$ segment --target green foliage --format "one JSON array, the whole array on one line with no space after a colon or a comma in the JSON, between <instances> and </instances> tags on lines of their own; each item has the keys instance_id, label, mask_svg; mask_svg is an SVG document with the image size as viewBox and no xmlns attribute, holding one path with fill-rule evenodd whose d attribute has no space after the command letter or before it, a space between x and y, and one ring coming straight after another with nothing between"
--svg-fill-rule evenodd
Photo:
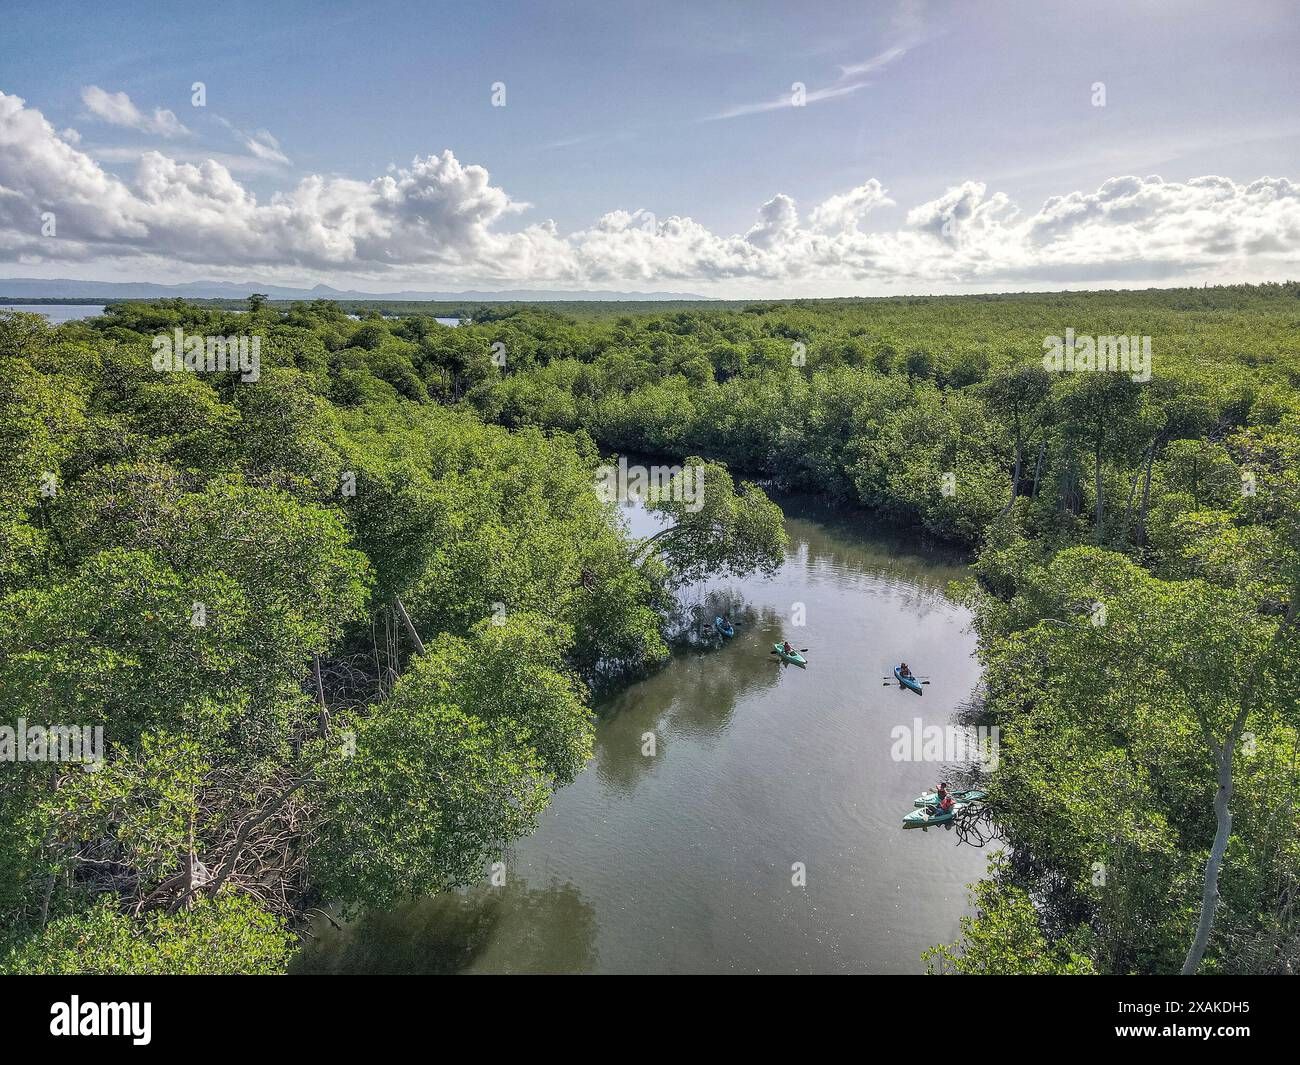
<instances>
[{"instance_id":1,"label":"green foliage","mask_svg":"<svg viewBox=\"0 0 1300 1065\"><path fill-rule=\"evenodd\" d=\"M1093 975L1095 970L1086 952L1087 930L1075 937L1078 942L1049 941L1041 929L1038 913L1024 890L996 880L985 880L976 885L972 893L972 903L976 915L961 917L962 937L958 945L934 947L923 954L929 974L992 975Z\"/></svg>"},{"instance_id":2,"label":"green foliage","mask_svg":"<svg viewBox=\"0 0 1300 1065\"><path fill-rule=\"evenodd\" d=\"M788 539L783 527L781 511L755 485L744 483L738 493L729 472L721 465L694 457L686 458L682 471L667 484L653 489L647 502L647 510L664 516L671 524L647 540L640 551L656 550L680 580L697 580L720 574L773 573L780 566Z\"/></svg>"},{"instance_id":3,"label":"green foliage","mask_svg":"<svg viewBox=\"0 0 1300 1065\"><path fill-rule=\"evenodd\" d=\"M1300 375L1295 364L1297 285L1182 290L747 304L453 307L466 324L449 329L410 305L366 306L359 321L332 303L119 303L98 319L50 329L38 316L0 312L0 709L4 717L104 726L108 757L97 773L59 763L12 764L0 774L0 918L18 971L272 971L283 967L290 925L314 897L358 908L471 881L535 822L553 789L573 779L591 750L586 688L661 662L672 583L706 574L770 572L783 556L781 514L752 480L823 493L982 549L969 588L986 669L985 713L1004 739L991 793L1012 856L975 894L977 914L934 964L967 972L1175 972L1198 920L1203 865L1215 838L1215 743L1227 744L1236 787L1207 971L1269 971L1300 963L1300 932L1288 903L1297 887L1296 773L1300 535ZM600 451L691 457L706 473L701 509L669 490L651 501L669 525L637 544L592 489ZM256 381L232 373L158 374L150 363L151 338L180 326L189 334L259 337L263 361ZM1042 343L1071 327L1080 335L1151 335L1155 377L1047 372Z\"/></svg>"},{"instance_id":4,"label":"green foliage","mask_svg":"<svg viewBox=\"0 0 1300 1065\"><path fill-rule=\"evenodd\" d=\"M245 896L223 894L211 899L198 899L190 910L174 914L152 913L139 921L115 910L107 898L73 916L54 921L38 935L0 956L0 972L12 975L271 975L283 972L292 953L294 938L282 923Z\"/></svg>"},{"instance_id":5,"label":"green foliage","mask_svg":"<svg viewBox=\"0 0 1300 1065\"><path fill-rule=\"evenodd\" d=\"M512 839L531 833L552 789L570 782L591 754L592 719L571 679L561 671L562 633L548 632L544 619L522 615L501 626L483 622L469 640L442 634L432 640L428 654L414 661L383 705L357 723L355 753L333 759L322 771L327 815L312 855L322 889L350 904L387 905L400 899L471 883Z\"/></svg>"},{"instance_id":6,"label":"green foliage","mask_svg":"<svg viewBox=\"0 0 1300 1065\"><path fill-rule=\"evenodd\" d=\"M513 433L432 401L490 393L500 376L489 339L421 320L353 322L322 302L279 312L255 297L244 314L172 301L115 306L104 318L53 330L38 317L0 313L0 722L103 728L103 762L6 762L0 777L0 925L15 971L271 971L283 968L291 926L317 897L354 909L470 881L514 839L531 831L552 792L573 780L592 752L588 685L662 661L670 574L659 560L641 561L615 510L594 493L598 452L587 433L542 432L521 415ZM193 335L253 335L261 341L260 373L158 373L151 364L152 336L178 327ZM770 565L781 513L754 488L730 497L708 549L737 570ZM543 335L575 366L588 349L543 318L497 326L520 366L540 366Z\"/></svg>"}]
</instances>

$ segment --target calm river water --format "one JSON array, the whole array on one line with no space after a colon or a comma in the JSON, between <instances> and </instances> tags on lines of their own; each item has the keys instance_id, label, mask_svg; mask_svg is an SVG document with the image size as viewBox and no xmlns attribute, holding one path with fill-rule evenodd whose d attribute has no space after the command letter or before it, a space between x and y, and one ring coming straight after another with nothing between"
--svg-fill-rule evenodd
<instances>
[{"instance_id":1,"label":"calm river water","mask_svg":"<svg viewBox=\"0 0 1300 1065\"><path fill-rule=\"evenodd\" d=\"M738 627L734 641L679 653L667 667L601 704L594 759L576 782L556 795L536 834L514 847L504 887L481 886L365 917L341 931L322 924L294 967L300 972L917 973L923 948L954 938L967 901L964 886L983 874L987 852L957 844L955 832L902 830L900 822L915 797L943 773L941 765L892 759L895 726L945 724L979 679L967 612L944 596L945 584L964 574L959 557L920 542L783 499L791 545L785 564L773 578L715 582L686 594L710 627L716 603L727 602ZM881 681L901 658L933 682L920 698ZM769 651L783 634L808 651L808 668L781 665ZM647 514L633 511L633 531L652 529ZM806 887L793 884L795 862L806 868ZM646 733L656 736L656 755L642 754ZM802 603L805 625L790 623Z\"/></svg>"}]
</instances>

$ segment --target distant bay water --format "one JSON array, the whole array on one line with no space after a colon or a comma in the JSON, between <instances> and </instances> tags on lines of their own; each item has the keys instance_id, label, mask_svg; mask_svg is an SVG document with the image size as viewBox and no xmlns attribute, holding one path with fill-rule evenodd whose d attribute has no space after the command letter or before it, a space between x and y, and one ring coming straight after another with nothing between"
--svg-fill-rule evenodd
<instances>
[{"instance_id":1,"label":"distant bay water","mask_svg":"<svg viewBox=\"0 0 1300 1065\"><path fill-rule=\"evenodd\" d=\"M42 314L54 325L85 318L98 316L103 314L106 305L100 304L0 304L0 311L15 311Z\"/></svg>"},{"instance_id":2,"label":"distant bay water","mask_svg":"<svg viewBox=\"0 0 1300 1065\"><path fill-rule=\"evenodd\" d=\"M90 317L102 315L105 309L105 304L0 304L0 311L7 310L42 314L54 325ZM436 317L435 320L442 324L453 327L460 326L460 319L453 317ZM360 316L355 314L349 314L350 319L359 320ZM398 316L383 316L388 320L398 320Z\"/></svg>"}]
</instances>

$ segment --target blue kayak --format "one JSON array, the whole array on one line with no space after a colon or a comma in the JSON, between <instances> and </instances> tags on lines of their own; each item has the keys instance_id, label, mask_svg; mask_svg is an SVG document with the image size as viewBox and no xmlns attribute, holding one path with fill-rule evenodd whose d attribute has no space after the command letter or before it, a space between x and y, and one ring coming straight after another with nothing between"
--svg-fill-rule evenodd
<instances>
[{"instance_id":1,"label":"blue kayak","mask_svg":"<svg viewBox=\"0 0 1300 1065\"><path fill-rule=\"evenodd\" d=\"M896 666L893 670L894 675L900 684L913 691L919 695L923 695L923 689L921 683L913 676L902 676L900 668Z\"/></svg>"},{"instance_id":2,"label":"blue kayak","mask_svg":"<svg viewBox=\"0 0 1300 1065\"><path fill-rule=\"evenodd\" d=\"M734 637L735 631L733 626L729 624L720 616L715 616L714 626L724 638L730 638Z\"/></svg>"}]
</instances>

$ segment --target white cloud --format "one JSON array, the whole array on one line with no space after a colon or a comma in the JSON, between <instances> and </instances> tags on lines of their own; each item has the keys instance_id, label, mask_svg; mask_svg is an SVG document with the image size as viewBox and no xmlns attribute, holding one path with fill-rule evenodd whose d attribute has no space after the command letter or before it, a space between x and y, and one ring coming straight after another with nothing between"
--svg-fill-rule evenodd
<instances>
[{"instance_id":1,"label":"white cloud","mask_svg":"<svg viewBox=\"0 0 1300 1065\"><path fill-rule=\"evenodd\" d=\"M858 224L868 212L880 206L892 205L894 201L890 200L880 182L873 178L846 193L831 196L815 208L811 216L813 227L823 231L837 231L856 228Z\"/></svg>"},{"instance_id":2,"label":"white cloud","mask_svg":"<svg viewBox=\"0 0 1300 1065\"><path fill-rule=\"evenodd\" d=\"M291 161L282 150L279 142L269 131L262 129L250 133L236 127L229 121L219 115L213 115L215 119L229 130L235 139L241 143L249 153L249 158L277 167L291 167Z\"/></svg>"},{"instance_id":3,"label":"white cloud","mask_svg":"<svg viewBox=\"0 0 1300 1065\"><path fill-rule=\"evenodd\" d=\"M845 65L841 66L842 78L848 78L858 77L865 74L878 72L907 53L908 48L900 45L886 50L861 63Z\"/></svg>"},{"instance_id":4,"label":"white cloud","mask_svg":"<svg viewBox=\"0 0 1300 1065\"><path fill-rule=\"evenodd\" d=\"M243 135L241 139L246 148L255 156L266 161L290 166L290 161L281 149L277 140L268 131L261 130L250 134Z\"/></svg>"},{"instance_id":5,"label":"white cloud","mask_svg":"<svg viewBox=\"0 0 1300 1065\"><path fill-rule=\"evenodd\" d=\"M871 84L863 76L879 73L904 56L925 37L923 0L902 0L892 20L897 43L859 63L841 64L839 77L831 85L803 94L803 105L850 96ZM779 110L793 106L793 93L768 100L734 106L706 117L701 121L718 121Z\"/></svg>"},{"instance_id":6,"label":"white cloud","mask_svg":"<svg viewBox=\"0 0 1300 1065\"><path fill-rule=\"evenodd\" d=\"M199 164L209 160L219 163L234 173L247 174L283 174L284 164L251 154L243 155L233 152L211 151L196 146L183 148L168 147L167 157L177 161ZM145 155L157 151L156 147L149 145L88 145L82 150L97 162L111 165L138 164Z\"/></svg>"},{"instance_id":7,"label":"white cloud","mask_svg":"<svg viewBox=\"0 0 1300 1065\"><path fill-rule=\"evenodd\" d=\"M758 292L924 290L1187 280L1253 280L1300 276L1300 184L1284 178L1262 178L1244 185L1215 175L1175 183L1156 176L1111 178L1094 191L1069 191L1027 211L977 181L964 181L909 209L892 229L867 226L891 200L875 178L813 205L804 213L788 194L776 194L758 209L754 224L743 233L721 234L684 215L658 219L643 211L611 211L586 229L562 235L550 220L520 227L517 216L530 207L493 184L486 168L463 163L449 150L367 180L313 174L260 200L219 159L141 153L129 179L110 173L17 97L0 93L0 258L25 264L112 263L129 270L171 263L174 270L232 271L254 267L263 274L310 270L321 279L372 277L379 286L438 276L439 284L582 285L636 286L685 281L702 290ZM40 236L40 215L55 212L58 237Z\"/></svg>"},{"instance_id":8,"label":"white cloud","mask_svg":"<svg viewBox=\"0 0 1300 1065\"><path fill-rule=\"evenodd\" d=\"M156 107L150 116L145 114L133 103L125 92L110 93L94 84L82 87L81 94L82 100L90 114L108 123L166 137L172 137L190 133L171 110Z\"/></svg>"},{"instance_id":9,"label":"white cloud","mask_svg":"<svg viewBox=\"0 0 1300 1065\"><path fill-rule=\"evenodd\" d=\"M756 103L735 106L706 117L701 121L717 121L795 107L793 89L792 92L772 99ZM868 82L857 82L848 84L841 84L803 93L801 106L826 100L852 95L869 84Z\"/></svg>"}]
</instances>

